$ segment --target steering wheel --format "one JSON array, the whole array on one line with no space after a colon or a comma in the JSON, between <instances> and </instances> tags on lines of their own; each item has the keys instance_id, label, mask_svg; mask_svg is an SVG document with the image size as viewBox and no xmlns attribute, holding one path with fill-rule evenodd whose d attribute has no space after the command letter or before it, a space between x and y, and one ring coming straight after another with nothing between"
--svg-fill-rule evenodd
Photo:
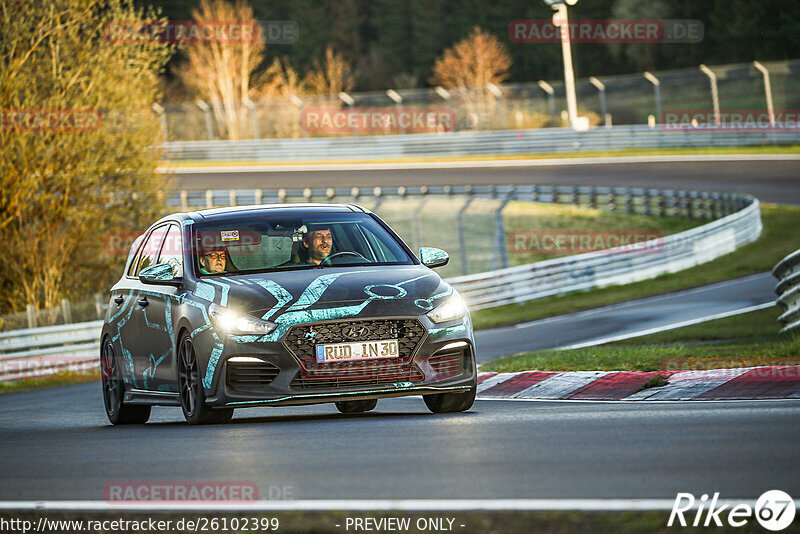
<instances>
[{"instance_id":1,"label":"steering wheel","mask_svg":"<svg viewBox=\"0 0 800 534\"><path fill-rule=\"evenodd\" d=\"M328 255L327 257L320 262L320 265L324 264L329 265L333 265L329 260L337 257L346 256L355 256L369 262L369 260L362 255L356 252L350 251L341 251L336 253Z\"/></svg>"}]
</instances>

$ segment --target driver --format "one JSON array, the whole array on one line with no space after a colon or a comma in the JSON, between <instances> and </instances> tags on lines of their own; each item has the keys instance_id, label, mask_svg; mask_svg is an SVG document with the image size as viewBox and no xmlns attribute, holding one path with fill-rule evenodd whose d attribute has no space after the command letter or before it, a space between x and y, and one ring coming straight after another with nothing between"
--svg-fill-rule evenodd
<instances>
[{"instance_id":1,"label":"driver","mask_svg":"<svg viewBox=\"0 0 800 534\"><path fill-rule=\"evenodd\" d=\"M318 227L306 232L301 243L301 248L307 257L306 261L310 264L319 265L331 253L333 246L333 237L329 227Z\"/></svg>"}]
</instances>

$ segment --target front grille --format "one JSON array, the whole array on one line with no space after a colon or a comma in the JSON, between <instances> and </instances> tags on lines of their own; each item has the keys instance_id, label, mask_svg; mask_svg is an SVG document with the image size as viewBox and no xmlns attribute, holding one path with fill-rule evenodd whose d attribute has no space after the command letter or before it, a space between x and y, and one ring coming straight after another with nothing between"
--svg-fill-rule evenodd
<instances>
[{"instance_id":1,"label":"front grille","mask_svg":"<svg viewBox=\"0 0 800 534\"><path fill-rule=\"evenodd\" d=\"M465 354L463 349L456 349L445 352L437 353L429 358L428 362L435 375L434 379L446 379L460 374L464 369L464 364Z\"/></svg>"},{"instance_id":2,"label":"front grille","mask_svg":"<svg viewBox=\"0 0 800 534\"><path fill-rule=\"evenodd\" d=\"M231 362L229 361L227 365L227 385L231 388L240 391L259 391L265 389L277 376L279 372L279 368L271 363L265 362Z\"/></svg>"},{"instance_id":3,"label":"front grille","mask_svg":"<svg viewBox=\"0 0 800 534\"><path fill-rule=\"evenodd\" d=\"M412 361L417 348L424 338L426 331L416 319L387 319L366 321L344 321L297 325L291 328L284 338L284 344L300 363L300 371L291 384L295 388L328 388L344 386L366 386L396 382L419 382L425 377ZM398 339L399 356L397 358L343 362L317 363L315 356L315 344L350 342L355 340L344 337L343 331L352 327L359 330L365 327L370 330L356 341L363 341L387 339Z\"/></svg>"}]
</instances>

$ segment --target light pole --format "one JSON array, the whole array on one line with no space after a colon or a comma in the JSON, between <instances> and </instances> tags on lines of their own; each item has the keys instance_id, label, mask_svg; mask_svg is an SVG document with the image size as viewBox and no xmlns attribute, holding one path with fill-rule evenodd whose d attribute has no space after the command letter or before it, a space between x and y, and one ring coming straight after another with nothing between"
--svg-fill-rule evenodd
<instances>
[{"instance_id":1,"label":"light pole","mask_svg":"<svg viewBox=\"0 0 800 534\"><path fill-rule=\"evenodd\" d=\"M584 117L579 118L577 114L577 102L575 88L574 74L572 62L570 32L567 9L567 5L574 6L579 0L544 0L545 4L551 7L555 12L553 18L554 25L560 27L565 76L565 86L570 124L575 130L583 130L588 129L588 120Z\"/></svg>"}]
</instances>

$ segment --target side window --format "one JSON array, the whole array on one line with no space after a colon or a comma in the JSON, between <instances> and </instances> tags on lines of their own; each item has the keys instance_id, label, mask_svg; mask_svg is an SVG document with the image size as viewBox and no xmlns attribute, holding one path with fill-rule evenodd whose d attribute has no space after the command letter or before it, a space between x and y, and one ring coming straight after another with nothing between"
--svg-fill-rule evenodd
<instances>
[{"instance_id":1,"label":"side window","mask_svg":"<svg viewBox=\"0 0 800 534\"><path fill-rule=\"evenodd\" d=\"M135 272L135 276L138 276L142 269L155 265L161 245L168 228L167 226L161 226L152 232L143 246L141 251L137 267Z\"/></svg>"},{"instance_id":2,"label":"side window","mask_svg":"<svg viewBox=\"0 0 800 534\"><path fill-rule=\"evenodd\" d=\"M374 235L370 229L363 227L361 227L365 237L378 257L376 261L385 262L394 262L398 260L384 244L383 242Z\"/></svg>"},{"instance_id":3,"label":"side window","mask_svg":"<svg viewBox=\"0 0 800 534\"><path fill-rule=\"evenodd\" d=\"M126 272L127 276L134 276L139 258L140 248L141 243L144 237L143 235L139 235L131 246L130 256L136 256L129 259L128 268Z\"/></svg>"},{"instance_id":4,"label":"side window","mask_svg":"<svg viewBox=\"0 0 800 534\"><path fill-rule=\"evenodd\" d=\"M157 263L169 263L172 267L174 276L177 278L183 276L183 268L182 264L183 260L182 235L180 228L176 225L170 225L163 244L161 250Z\"/></svg>"}]
</instances>

